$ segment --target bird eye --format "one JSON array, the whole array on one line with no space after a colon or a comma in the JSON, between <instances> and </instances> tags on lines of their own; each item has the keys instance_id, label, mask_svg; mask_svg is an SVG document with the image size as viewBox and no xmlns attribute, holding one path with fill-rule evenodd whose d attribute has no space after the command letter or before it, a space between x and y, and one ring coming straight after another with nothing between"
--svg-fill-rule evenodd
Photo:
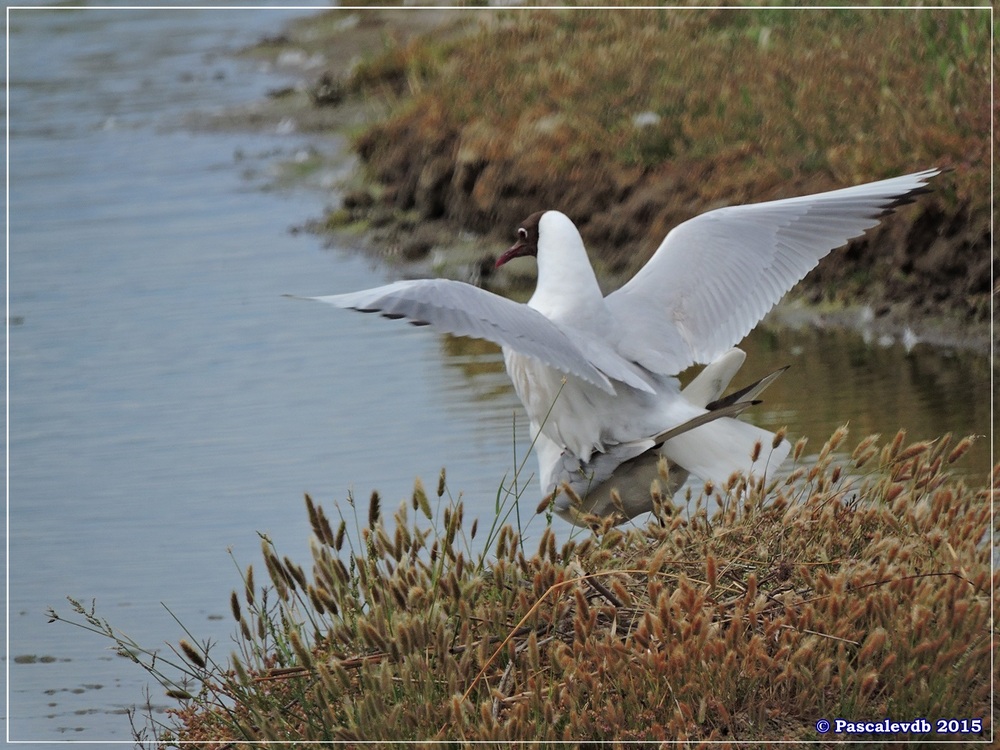
<instances>
[{"instance_id":1,"label":"bird eye","mask_svg":"<svg viewBox=\"0 0 1000 750\"><path fill-rule=\"evenodd\" d=\"M517 234L520 240L525 240L527 239L527 232L525 228L522 227L517 230Z\"/></svg>"}]
</instances>

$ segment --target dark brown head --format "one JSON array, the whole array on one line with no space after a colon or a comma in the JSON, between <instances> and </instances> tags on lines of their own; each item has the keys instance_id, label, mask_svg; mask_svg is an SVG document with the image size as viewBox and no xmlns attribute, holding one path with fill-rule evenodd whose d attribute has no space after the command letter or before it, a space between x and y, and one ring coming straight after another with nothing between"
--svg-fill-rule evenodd
<instances>
[{"instance_id":1,"label":"dark brown head","mask_svg":"<svg viewBox=\"0 0 1000 750\"><path fill-rule=\"evenodd\" d=\"M533 256L537 257L539 232L539 221L545 212L540 211L532 214L520 224L517 230L517 241L505 252L496 261L495 268L498 268L514 258L526 256Z\"/></svg>"}]
</instances>

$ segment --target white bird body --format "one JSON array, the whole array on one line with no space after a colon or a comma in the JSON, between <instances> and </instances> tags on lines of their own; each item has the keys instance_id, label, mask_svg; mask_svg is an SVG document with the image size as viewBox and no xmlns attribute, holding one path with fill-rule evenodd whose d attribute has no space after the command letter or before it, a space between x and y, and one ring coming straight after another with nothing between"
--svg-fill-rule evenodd
<instances>
[{"instance_id":1,"label":"white bird body","mask_svg":"<svg viewBox=\"0 0 1000 750\"><path fill-rule=\"evenodd\" d=\"M583 464L589 463L595 455L616 450L619 461L623 462L655 447L653 436L707 414L707 400L699 404L683 394L675 377L656 377L657 393L651 394L620 383L611 399L600 389L573 376L560 373L532 358L504 349L505 361L515 389L531 419L531 432L539 458L539 480L545 496L556 490L567 474L566 455ZM773 434L755 426L732 418L723 418L674 437L662 445L660 453L670 461L704 480L711 480L721 486L735 472L753 473L754 469L762 470L767 462L774 469L785 459L790 447L785 440L771 454ZM763 459L756 465L751 459L755 443L761 443ZM642 490L648 493L648 480Z\"/></svg>"},{"instance_id":2,"label":"white bird body","mask_svg":"<svg viewBox=\"0 0 1000 750\"><path fill-rule=\"evenodd\" d=\"M506 367L516 391L531 420L532 435L541 434L583 462L588 463L593 453L636 440L645 440L658 433L705 413L704 404L697 406L681 396L678 378L634 368L646 389L619 382L612 397L593 384L554 369L533 356L522 354L512 347L503 346ZM589 334L591 344L614 352L627 365L616 344L627 333L608 309L579 234L569 217L555 211L546 211L539 217L538 233L555 252L539 252L538 280L535 292L527 304L564 329L576 328ZM748 459L756 440L770 441L770 433L734 420L725 420L673 440L664 447L665 456L683 466L697 466L693 474L722 483L735 471L749 469ZM558 464L540 464L540 482L547 489ZM722 453L704 450L716 442L736 448Z\"/></svg>"},{"instance_id":3,"label":"white bird body","mask_svg":"<svg viewBox=\"0 0 1000 750\"><path fill-rule=\"evenodd\" d=\"M676 402L680 389L676 379L634 369L639 382L632 386L619 381L611 399L603 389L553 368L534 356L522 354L516 347L503 346L504 361L515 390L531 419L533 436L539 429L549 438L584 461L588 461L593 451L604 452L605 446L655 434L666 415L658 413L658 403ZM547 211L538 218L538 230L555 252L538 254L538 279L535 292L526 304L562 328L579 331L590 346L604 348L617 359L622 360L614 342L621 336L620 326L608 309L578 231L569 219L559 212Z\"/></svg>"},{"instance_id":4,"label":"white bird body","mask_svg":"<svg viewBox=\"0 0 1000 750\"><path fill-rule=\"evenodd\" d=\"M731 351L775 303L828 253L877 224L880 214L911 200L939 170L931 170L821 194L714 210L673 228L648 263L618 291L603 296L579 233L570 219L555 210L532 214L518 230L518 242L497 261L497 267L524 254L538 258L537 288L526 306L464 283L439 279L402 281L367 291L314 298L335 305L431 325L443 331L492 340L502 346L508 373L531 421L543 493L550 493L564 481L581 489L574 467L599 475L602 497L606 497L619 465L644 481L655 461L637 459L655 450L684 471L722 485L735 470L756 474L780 465L790 447L785 440L772 449L773 434L734 418L747 404L709 416L708 402L717 399L743 360ZM676 376L692 364L706 364L709 376L683 394ZM659 444L654 437L693 421L694 428L683 427ZM578 517L557 503L557 510L576 522ZM598 499L591 506L607 512L607 503ZM758 442L760 458L750 460Z\"/></svg>"},{"instance_id":5,"label":"white bird body","mask_svg":"<svg viewBox=\"0 0 1000 750\"><path fill-rule=\"evenodd\" d=\"M690 472L658 450L678 441L704 421L739 415L744 409L757 403L754 399L784 371L778 370L748 387L723 398L723 393L745 360L746 354L735 347L702 370L681 392L683 398L696 407L702 407L698 416L647 440L638 440L616 446L609 452L597 455L587 464L565 452L555 451L547 461L556 468L554 476L542 482L549 494L560 486L566 491L554 498L555 511L575 522L586 523L586 515L603 516L615 514L626 520L651 509L652 489L655 482L664 496L670 496L684 484ZM556 447L542 434L540 438L548 449ZM718 439L718 435L709 431L702 434L710 439ZM784 458L783 452L775 460Z\"/></svg>"}]
</instances>

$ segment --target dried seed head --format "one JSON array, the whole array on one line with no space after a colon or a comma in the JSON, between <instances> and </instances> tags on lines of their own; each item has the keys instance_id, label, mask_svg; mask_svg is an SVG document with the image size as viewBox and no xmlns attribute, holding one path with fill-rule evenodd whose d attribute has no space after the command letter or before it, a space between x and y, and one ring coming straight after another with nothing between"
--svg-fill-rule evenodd
<instances>
[{"instance_id":1,"label":"dried seed head","mask_svg":"<svg viewBox=\"0 0 1000 750\"><path fill-rule=\"evenodd\" d=\"M393 539L393 544L392 553L394 558L397 562L400 561L406 548L408 547L408 540L403 533L406 527L402 524L396 525L396 530Z\"/></svg>"},{"instance_id":2,"label":"dried seed head","mask_svg":"<svg viewBox=\"0 0 1000 750\"><path fill-rule=\"evenodd\" d=\"M544 527L539 543L538 552L538 557L543 557L545 556L548 543L548 539L552 534L551 527Z\"/></svg>"},{"instance_id":3,"label":"dried seed head","mask_svg":"<svg viewBox=\"0 0 1000 750\"><path fill-rule=\"evenodd\" d=\"M886 503L890 503L898 497L903 492L904 488L902 484L892 484L887 490L884 498Z\"/></svg>"},{"instance_id":4,"label":"dried seed head","mask_svg":"<svg viewBox=\"0 0 1000 750\"><path fill-rule=\"evenodd\" d=\"M416 609L421 606L422 601L426 595L426 592L424 588L420 586L412 586L407 593L407 604L412 609Z\"/></svg>"},{"instance_id":5,"label":"dried seed head","mask_svg":"<svg viewBox=\"0 0 1000 750\"><path fill-rule=\"evenodd\" d=\"M931 458L932 460L944 454L951 442L953 435L950 431L935 440L930 441L933 445L933 449L931 453Z\"/></svg>"},{"instance_id":6,"label":"dried seed head","mask_svg":"<svg viewBox=\"0 0 1000 750\"><path fill-rule=\"evenodd\" d=\"M389 585L391 595L400 609L405 610L407 607L407 599L406 592L403 585L400 582L396 581Z\"/></svg>"},{"instance_id":7,"label":"dried seed head","mask_svg":"<svg viewBox=\"0 0 1000 750\"><path fill-rule=\"evenodd\" d=\"M866 453L873 448L880 436L879 434L871 434L866 437L860 442L852 453L851 459L857 460L862 455Z\"/></svg>"},{"instance_id":8,"label":"dried seed head","mask_svg":"<svg viewBox=\"0 0 1000 750\"><path fill-rule=\"evenodd\" d=\"M183 653L188 660L196 666L202 669L206 669L206 663L204 658L199 651L186 640L181 638L179 645Z\"/></svg>"},{"instance_id":9,"label":"dried seed head","mask_svg":"<svg viewBox=\"0 0 1000 750\"><path fill-rule=\"evenodd\" d=\"M245 598L249 606L253 607L255 602L254 587L253 566L248 564L245 580Z\"/></svg>"},{"instance_id":10,"label":"dried seed head","mask_svg":"<svg viewBox=\"0 0 1000 750\"><path fill-rule=\"evenodd\" d=\"M307 581L303 569L292 561L288 556L284 556L283 560L284 566L291 580L289 584L294 591L296 582L301 590L305 591L307 585Z\"/></svg>"},{"instance_id":11,"label":"dried seed head","mask_svg":"<svg viewBox=\"0 0 1000 750\"><path fill-rule=\"evenodd\" d=\"M331 569L333 574L339 583L345 585L349 583L351 579L351 577L346 566L340 558L337 558L332 561ZM350 561L353 569L354 563L353 557Z\"/></svg>"},{"instance_id":12,"label":"dried seed head","mask_svg":"<svg viewBox=\"0 0 1000 750\"><path fill-rule=\"evenodd\" d=\"M661 454L657 462L657 472L661 479L669 486L669 482L670 464L666 457Z\"/></svg>"},{"instance_id":13,"label":"dried seed head","mask_svg":"<svg viewBox=\"0 0 1000 750\"><path fill-rule=\"evenodd\" d=\"M623 515L626 515L622 499L620 494L617 488L612 488L610 495L613 508Z\"/></svg>"},{"instance_id":14,"label":"dried seed head","mask_svg":"<svg viewBox=\"0 0 1000 750\"><path fill-rule=\"evenodd\" d=\"M806 444L808 440L806 437L801 437L796 443L793 449L793 460L798 461L804 451Z\"/></svg>"},{"instance_id":15,"label":"dried seed head","mask_svg":"<svg viewBox=\"0 0 1000 750\"><path fill-rule=\"evenodd\" d=\"M785 438L787 433L787 426L783 426L774 433L772 440L772 449L777 449L782 442Z\"/></svg>"},{"instance_id":16,"label":"dried seed head","mask_svg":"<svg viewBox=\"0 0 1000 750\"><path fill-rule=\"evenodd\" d=\"M325 544L332 545L334 541L334 536L328 519L321 507L317 507L317 513L322 533L323 534L322 539Z\"/></svg>"},{"instance_id":17,"label":"dried seed head","mask_svg":"<svg viewBox=\"0 0 1000 750\"><path fill-rule=\"evenodd\" d=\"M302 642L299 634L297 630L291 629L288 634L293 649L301 665L311 670L313 663L312 655Z\"/></svg>"},{"instance_id":18,"label":"dried seed head","mask_svg":"<svg viewBox=\"0 0 1000 750\"><path fill-rule=\"evenodd\" d=\"M653 511L655 516L661 517L665 506L665 500L659 480L655 479L651 481L650 490L650 497ZM665 462L662 463L665 467Z\"/></svg>"},{"instance_id":19,"label":"dried seed head","mask_svg":"<svg viewBox=\"0 0 1000 750\"><path fill-rule=\"evenodd\" d=\"M897 456L895 460L902 462L920 455L927 451L930 446L930 441L921 441L906 448L902 453Z\"/></svg>"},{"instance_id":20,"label":"dried seed head","mask_svg":"<svg viewBox=\"0 0 1000 750\"><path fill-rule=\"evenodd\" d=\"M582 500L579 496L567 483L563 482L560 489L568 495L570 501L571 507L578 508L582 505Z\"/></svg>"},{"instance_id":21,"label":"dried seed head","mask_svg":"<svg viewBox=\"0 0 1000 750\"><path fill-rule=\"evenodd\" d=\"M862 677L860 684L860 692L863 697L866 697L872 694L878 686L879 678L878 672L874 670L871 670Z\"/></svg>"},{"instance_id":22,"label":"dried seed head","mask_svg":"<svg viewBox=\"0 0 1000 750\"><path fill-rule=\"evenodd\" d=\"M880 627L875 629L870 633L858 655L858 663L863 664L883 648L887 640L887 631Z\"/></svg>"},{"instance_id":23,"label":"dried seed head","mask_svg":"<svg viewBox=\"0 0 1000 750\"><path fill-rule=\"evenodd\" d=\"M962 439L949 454L947 458L947 463L951 464L958 460L973 446L974 438L970 436Z\"/></svg>"},{"instance_id":24,"label":"dried seed head","mask_svg":"<svg viewBox=\"0 0 1000 750\"><path fill-rule=\"evenodd\" d=\"M814 658L815 652L815 641L810 639L803 643L795 653L793 657L793 661L799 663L809 663Z\"/></svg>"},{"instance_id":25,"label":"dried seed head","mask_svg":"<svg viewBox=\"0 0 1000 750\"><path fill-rule=\"evenodd\" d=\"M279 596L282 600L287 600L288 596L288 587L292 584L292 580L288 574L283 568L277 557L265 546L264 555L266 566L268 570L269 576Z\"/></svg>"},{"instance_id":26,"label":"dried seed head","mask_svg":"<svg viewBox=\"0 0 1000 750\"><path fill-rule=\"evenodd\" d=\"M317 589L311 585L307 587L307 592L311 603L318 614L322 616L325 612L325 607L322 599Z\"/></svg>"},{"instance_id":27,"label":"dried seed head","mask_svg":"<svg viewBox=\"0 0 1000 750\"><path fill-rule=\"evenodd\" d=\"M819 461L825 459L830 453L834 452L848 434L848 429L846 425L842 425L836 429L821 450L819 456Z\"/></svg>"},{"instance_id":28,"label":"dried seed head","mask_svg":"<svg viewBox=\"0 0 1000 750\"><path fill-rule=\"evenodd\" d=\"M429 505L426 493L421 479L417 477L414 482L414 487L412 497L412 503L414 510L416 510L425 506Z\"/></svg>"},{"instance_id":29,"label":"dried seed head","mask_svg":"<svg viewBox=\"0 0 1000 750\"><path fill-rule=\"evenodd\" d=\"M238 623L242 618L240 604L237 592L233 589L231 596L230 602L232 615Z\"/></svg>"},{"instance_id":30,"label":"dried seed head","mask_svg":"<svg viewBox=\"0 0 1000 750\"><path fill-rule=\"evenodd\" d=\"M590 607L582 588L576 585L573 590L573 594L577 610L577 619L581 619L586 620L590 618Z\"/></svg>"},{"instance_id":31,"label":"dried seed head","mask_svg":"<svg viewBox=\"0 0 1000 750\"><path fill-rule=\"evenodd\" d=\"M855 468L862 468L878 451L876 447L871 446L862 451L856 450L853 456Z\"/></svg>"},{"instance_id":32,"label":"dried seed head","mask_svg":"<svg viewBox=\"0 0 1000 750\"><path fill-rule=\"evenodd\" d=\"M750 457L752 462L758 462L762 448L761 440L757 440L754 444L751 453Z\"/></svg>"},{"instance_id":33,"label":"dried seed head","mask_svg":"<svg viewBox=\"0 0 1000 750\"><path fill-rule=\"evenodd\" d=\"M442 467L438 480L437 491L436 493L439 498L443 496L446 488L446 472L444 467Z\"/></svg>"},{"instance_id":34,"label":"dried seed head","mask_svg":"<svg viewBox=\"0 0 1000 750\"><path fill-rule=\"evenodd\" d=\"M379 521L381 514L381 499L378 491L373 491L370 498L368 514L368 524L369 528L374 528Z\"/></svg>"},{"instance_id":35,"label":"dried seed head","mask_svg":"<svg viewBox=\"0 0 1000 750\"><path fill-rule=\"evenodd\" d=\"M386 641L374 626L366 620L362 620L358 622L359 631L367 645L383 653L387 653L388 649Z\"/></svg>"},{"instance_id":36,"label":"dried seed head","mask_svg":"<svg viewBox=\"0 0 1000 750\"><path fill-rule=\"evenodd\" d=\"M895 436L892 443L889 448L889 457L892 458L897 454L906 436L906 429L900 429Z\"/></svg>"},{"instance_id":37,"label":"dried seed head","mask_svg":"<svg viewBox=\"0 0 1000 750\"><path fill-rule=\"evenodd\" d=\"M315 535L322 540L322 533L320 527L318 518L314 504L309 494L305 492L304 497L311 526Z\"/></svg>"},{"instance_id":38,"label":"dried seed head","mask_svg":"<svg viewBox=\"0 0 1000 750\"><path fill-rule=\"evenodd\" d=\"M320 589L318 592L323 602L326 611L335 616L339 614L339 608L336 601L333 596L333 595L324 589Z\"/></svg>"}]
</instances>

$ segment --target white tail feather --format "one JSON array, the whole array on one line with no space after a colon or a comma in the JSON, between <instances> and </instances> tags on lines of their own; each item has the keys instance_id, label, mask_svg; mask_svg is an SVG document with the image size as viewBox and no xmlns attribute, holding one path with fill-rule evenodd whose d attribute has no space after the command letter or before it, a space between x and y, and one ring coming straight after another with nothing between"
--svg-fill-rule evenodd
<instances>
[{"instance_id":1,"label":"white tail feather","mask_svg":"<svg viewBox=\"0 0 1000 750\"><path fill-rule=\"evenodd\" d=\"M669 440L662 446L661 451L668 459L681 466L704 481L711 481L721 487L735 471L759 476L777 469L787 456L791 448L787 440L783 440L776 448L772 448L773 434L759 427L730 418L722 418ZM760 442L759 456L756 461L752 460L756 442Z\"/></svg>"}]
</instances>

